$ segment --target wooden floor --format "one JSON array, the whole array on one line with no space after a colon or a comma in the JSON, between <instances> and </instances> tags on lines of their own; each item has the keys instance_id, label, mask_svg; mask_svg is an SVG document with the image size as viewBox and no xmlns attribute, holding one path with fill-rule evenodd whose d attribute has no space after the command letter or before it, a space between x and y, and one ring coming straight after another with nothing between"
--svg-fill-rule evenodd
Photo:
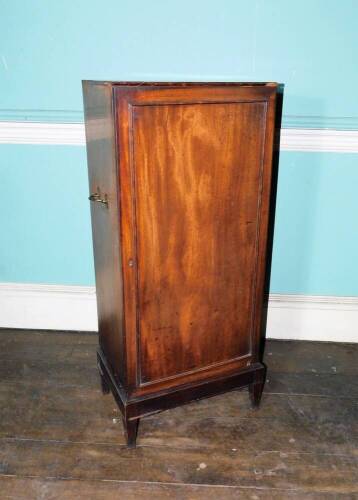
<instances>
[{"instance_id":1,"label":"wooden floor","mask_svg":"<svg viewBox=\"0 0 358 500\"><path fill-rule=\"evenodd\" d=\"M101 396L95 358L97 339L96 334L1 330L0 338L0 499L154 499L298 499L358 498L357 395L358 345L305 342L267 341L265 362L268 366L268 376L261 408L255 411L250 408L247 391L237 391L168 411L143 419L140 424L137 449L129 450L124 445L120 416L111 395Z\"/></svg>"}]
</instances>

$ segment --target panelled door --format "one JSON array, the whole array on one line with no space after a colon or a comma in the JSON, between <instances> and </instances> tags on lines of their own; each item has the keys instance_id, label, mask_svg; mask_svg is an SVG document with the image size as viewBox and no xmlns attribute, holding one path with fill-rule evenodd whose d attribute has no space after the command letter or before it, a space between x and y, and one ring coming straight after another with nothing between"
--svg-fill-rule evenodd
<instances>
[{"instance_id":1,"label":"panelled door","mask_svg":"<svg viewBox=\"0 0 358 500\"><path fill-rule=\"evenodd\" d=\"M126 257L133 267L126 269L127 291L135 295L136 308L127 312L132 316L129 320L129 351L135 358L137 383L143 386L187 376L194 371L220 369L250 360L255 311L262 191L270 176L265 170L265 141L267 137L266 124L269 100L261 88L233 87L209 87L203 90L194 88L117 90L119 141L128 141L130 154L120 160L121 177L130 179L130 193L123 193L123 231L130 230L132 235Z\"/></svg>"}]
</instances>

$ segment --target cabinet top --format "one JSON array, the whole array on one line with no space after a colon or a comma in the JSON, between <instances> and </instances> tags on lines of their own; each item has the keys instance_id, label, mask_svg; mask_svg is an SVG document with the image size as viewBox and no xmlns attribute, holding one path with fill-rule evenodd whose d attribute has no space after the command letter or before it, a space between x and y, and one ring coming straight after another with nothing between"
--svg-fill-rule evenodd
<instances>
[{"instance_id":1,"label":"cabinet top","mask_svg":"<svg viewBox=\"0 0 358 500\"><path fill-rule=\"evenodd\" d=\"M104 85L133 86L157 86L180 87L203 86L250 86L248 87L256 86L260 86L277 87L279 83L271 82L205 82L169 82L159 81L155 82L143 81L112 81L82 80L83 84L100 85Z\"/></svg>"}]
</instances>

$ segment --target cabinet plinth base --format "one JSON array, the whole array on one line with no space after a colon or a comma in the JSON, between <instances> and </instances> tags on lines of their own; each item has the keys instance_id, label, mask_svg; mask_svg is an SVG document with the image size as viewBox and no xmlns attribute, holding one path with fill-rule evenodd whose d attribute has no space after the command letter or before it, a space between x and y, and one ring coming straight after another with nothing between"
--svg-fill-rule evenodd
<instances>
[{"instance_id":1,"label":"cabinet plinth base","mask_svg":"<svg viewBox=\"0 0 358 500\"><path fill-rule=\"evenodd\" d=\"M224 377L210 379L203 381L188 384L172 388L170 391L157 392L150 395L129 399L123 388L119 385L110 368L102 351L99 349L97 353L98 366L101 378L102 393L106 394L111 391L122 414L123 423L128 447L135 447L139 420L142 417L196 400L217 395L223 393L240 388L248 387L253 406L258 406L260 401L265 379L266 367L261 363L255 363L238 373L227 375Z\"/></svg>"}]
</instances>

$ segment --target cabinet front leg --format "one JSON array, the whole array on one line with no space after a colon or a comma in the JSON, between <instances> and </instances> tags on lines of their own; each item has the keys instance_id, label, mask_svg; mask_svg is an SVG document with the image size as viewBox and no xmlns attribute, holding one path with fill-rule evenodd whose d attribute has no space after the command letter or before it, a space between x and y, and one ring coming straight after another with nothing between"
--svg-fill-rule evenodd
<instances>
[{"instance_id":1,"label":"cabinet front leg","mask_svg":"<svg viewBox=\"0 0 358 500\"><path fill-rule=\"evenodd\" d=\"M139 422L139 419L130 420L128 419L123 418L123 424L128 448L135 448L136 446L136 441Z\"/></svg>"}]
</instances>

